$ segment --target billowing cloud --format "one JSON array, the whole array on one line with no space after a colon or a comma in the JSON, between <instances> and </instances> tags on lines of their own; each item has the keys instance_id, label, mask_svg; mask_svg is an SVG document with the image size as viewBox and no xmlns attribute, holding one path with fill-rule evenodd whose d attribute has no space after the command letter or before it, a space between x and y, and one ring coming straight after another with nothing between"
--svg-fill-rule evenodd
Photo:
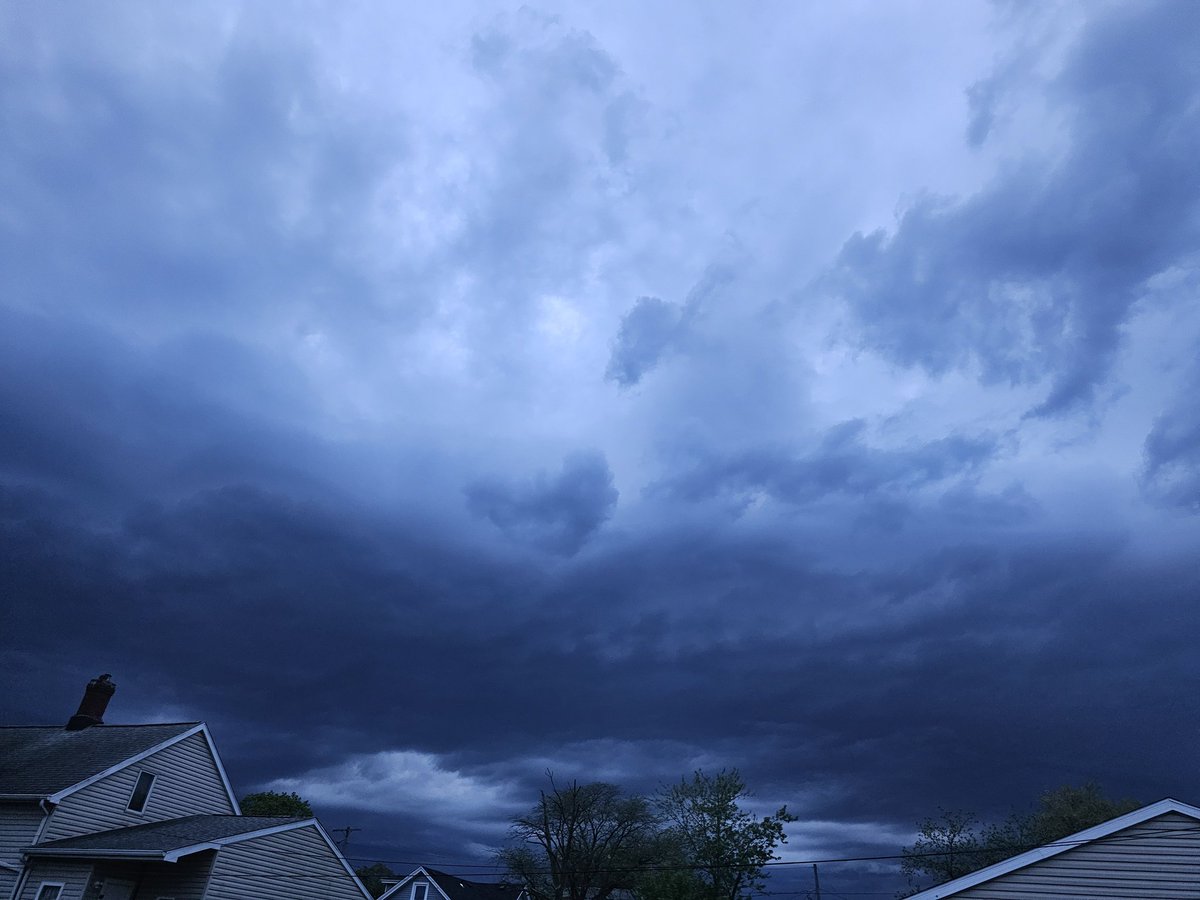
<instances>
[{"instance_id":1,"label":"billowing cloud","mask_svg":"<svg viewBox=\"0 0 1200 900\"><path fill-rule=\"evenodd\" d=\"M0 17L0 587L1 720L65 721L85 680L107 670L119 684L111 721L207 718L239 792L267 786L306 794L330 827L352 826L355 859L488 867L509 815L532 804L547 772L650 792L698 768L739 767L761 802L798 812L789 855L887 855L939 804L1001 816L1047 787L1094 778L1123 796L1200 796L1187 748L1194 746L1199 520L1195 357L1200 133L1195 4L1012 8L946 2L934 16L891 5L866 20L833 6L764 4L685 17L643 3L599 11L564 3L485 16L451 6L288 10L234 2L207 10L138 3L102 10L7 5ZM821 869L830 892L895 892L894 865ZM809 889L780 872L778 890Z\"/></svg>"},{"instance_id":2,"label":"billowing cloud","mask_svg":"<svg viewBox=\"0 0 1200 900\"><path fill-rule=\"evenodd\" d=\"M543 473L526 483L506 483L494 481L478 481L467 488L467 501L470 509L518 540L526 540L557 553L571 554L577 551L609 516L618 499L618 492L613 485L612 473L602 455L583 453L568 457L555 477L549 478Z\"/></svg>"},{"instance_id":3,"label":"billowing cloud","mask_svg":"<svg viewBox=\"0 0 1200 900\"><path fill-rule=\"evenodd\" d=\"M1092 397L1108 372L1120 342L1120 328L1152 277L1191 258L1200 237L1200 180L1188 149L1200 141L1200 116L1194 99L1200 66L1190 46L1198 11L1190 4L1162 3L1144 9L1117 11L1088 29L1048 87L1058 109L1067 146L1056 158L1013 160L984 188L964 200L922 195L907 206L893 232L858 233L844 245L829 284L852 305L868 343L904 365L921 366L933 373L969 366L986 382L1046 382L1049 391L1036 413L1059 414ZM975 96L977 129L981 134L992 94L1017 86L992 83Z\"/></svg>"},{"instance_id":4,"label":"billowing cloud","mask_svg":"<svg viewBox=\"0 0 1200 900\"><path fill-rule=\"evenodd\" d=\"M1145 464L1143 472L1143 484L1153 496L1192 512L1200 512L1200 403L1197 399L1200 388L1200 370L1194 369L1181 394L1156 421L1145 441Z\"/></svg>"}]
</instances>

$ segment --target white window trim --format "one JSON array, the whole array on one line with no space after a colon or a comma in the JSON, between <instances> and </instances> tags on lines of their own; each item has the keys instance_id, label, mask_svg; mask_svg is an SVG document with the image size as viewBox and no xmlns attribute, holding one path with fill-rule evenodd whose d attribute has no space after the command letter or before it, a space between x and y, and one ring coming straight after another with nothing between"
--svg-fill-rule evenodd
<instances>
[{"instance_id":1,"label":"white window trim","mask_svg":"<svg viewBox=\"0 0 1200 900\"><path fill-rule=\"evenodd\" d=\"M65 882L58 882L42 881L39 885L37 890L34 895L35 900L42 900L42 892L48 887L53 887L58 888L58 892L52 900L59 900L65 888Z\"/></svg>"},{"instance_id":2,"label":"white window trim","mask_svg":"<svg viewBox=\"0 0 1200 900\"><path fill-rule=\"evenodd\" d=\"M428 900L428 883L424 882L417 882L412 885L411 900ZM421 896L418 898L418 888L422 889Z\"/></svg>"},{"instance_id":3,"label":"white window trim","mask_svg":"<svg viewBox=\"0 0 1200 900\"><path fill-rule=\"evenodd\" d=\"M158 779L158 774L147 770L139 770L127 802L126 811L138 815L143 815L148 807ZM150 782L145 799L140 810L133 809L131 805L139 783L143 774L150 776Z\"/></svg>"}]
</instances>

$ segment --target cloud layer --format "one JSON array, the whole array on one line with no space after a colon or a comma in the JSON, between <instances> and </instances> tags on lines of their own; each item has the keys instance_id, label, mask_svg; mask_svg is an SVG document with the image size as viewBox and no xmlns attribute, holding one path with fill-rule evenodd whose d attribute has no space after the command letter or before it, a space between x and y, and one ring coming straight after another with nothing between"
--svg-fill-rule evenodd
<instances>
[{"instance_id":1,"label":"cloud layer","mask_svg":"<svg viewBox=\"0 0 1200 900\"><path fill-rule=\"evenodd\" d=\"M850 11L779 4L686 17L638 6L521 8L490 16L462 8L283 11L233 2L202 11L134 3L103 14L8 7L0 26L0 322L0 634L4 722L64 721L88 677L115 673L114 722L176 715L210 720L239 789L273 787L305 793L331 825L355 824L355 857L485 867L510 815L535 800L546 771L651 791L697 768L739 767L766 806L788 803L799 815L788 858L888 854L938 804L1002 816L1046 788L1094 778L1118 795L1200 798L1193 763L1200 518L1199 312L1200 76L1194 3L1121 6L887 8L865 18ZM830 890L894 892L895 868L861 864L821 873Z\"/></svg>"}]
</instances>

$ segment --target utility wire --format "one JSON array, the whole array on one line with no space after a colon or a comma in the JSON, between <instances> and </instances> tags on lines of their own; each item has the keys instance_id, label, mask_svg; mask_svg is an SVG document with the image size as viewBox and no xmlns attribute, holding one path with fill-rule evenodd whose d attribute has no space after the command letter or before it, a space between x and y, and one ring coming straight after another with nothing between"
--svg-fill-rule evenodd
<instances>
[{"instance_id":1,"label":"utility wire","mask_svg":"<svg viewBox=\"0 0 1200 900\"><path fill-rule=\"evenodd\" d=\"M779 860L758 864L741 863L691 864L657 864L589 869L597 873L675 871L803 866L818 864L885 861L962 855L1006 853L1013 855L1035 849L1061 847L1066 848L1091 843L1098 839L1063 840L1031 845L1014 845L1006 847L982 847L912 853L835 857L795 860ZM1128 836L1115 835L1103 838L1106 844L1140 839L1156 835L1182 835L1200 832L1200 825L1181 828L1147 829ZM496 864L442 862L438 865L456 868L490 870L497 873L509 871L506 867ZM423 866L431 863L361 857L345 857L358 862L380 862L386 864ZM551 874L550 870L534 870L529 874Z\"/></svg>"}]
</instances>

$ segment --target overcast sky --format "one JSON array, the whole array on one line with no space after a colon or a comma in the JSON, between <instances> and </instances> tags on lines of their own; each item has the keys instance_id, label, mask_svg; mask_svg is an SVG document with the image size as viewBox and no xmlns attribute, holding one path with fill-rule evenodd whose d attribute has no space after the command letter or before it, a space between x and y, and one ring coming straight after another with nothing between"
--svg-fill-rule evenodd
<instances>
[{"instance_id":1,"label":"overcast sky","mask_svg":"<svg viewBox=\"0 0 1200 900\"><path fill-rule=\"evenodd\" d=\"M119 687L108 721L208 720L238 789L293 789L310 798L329 827L355 825L351 855L435 864L487 863L509 817L532 803L546 772L648 792L697 768L739 767L764 809L786 803L797 815L786 859L894 853L939 805L999 817L1057 785L1095 780L1115 795L1200 802L1195 750L1200 731L1200 3L604 3L559 5L248 3L0 4L0 721L65 723L88 677L110 671ZM825 891L895 891L894 863L823 871Z\"/></svg>"}]
</instances>

